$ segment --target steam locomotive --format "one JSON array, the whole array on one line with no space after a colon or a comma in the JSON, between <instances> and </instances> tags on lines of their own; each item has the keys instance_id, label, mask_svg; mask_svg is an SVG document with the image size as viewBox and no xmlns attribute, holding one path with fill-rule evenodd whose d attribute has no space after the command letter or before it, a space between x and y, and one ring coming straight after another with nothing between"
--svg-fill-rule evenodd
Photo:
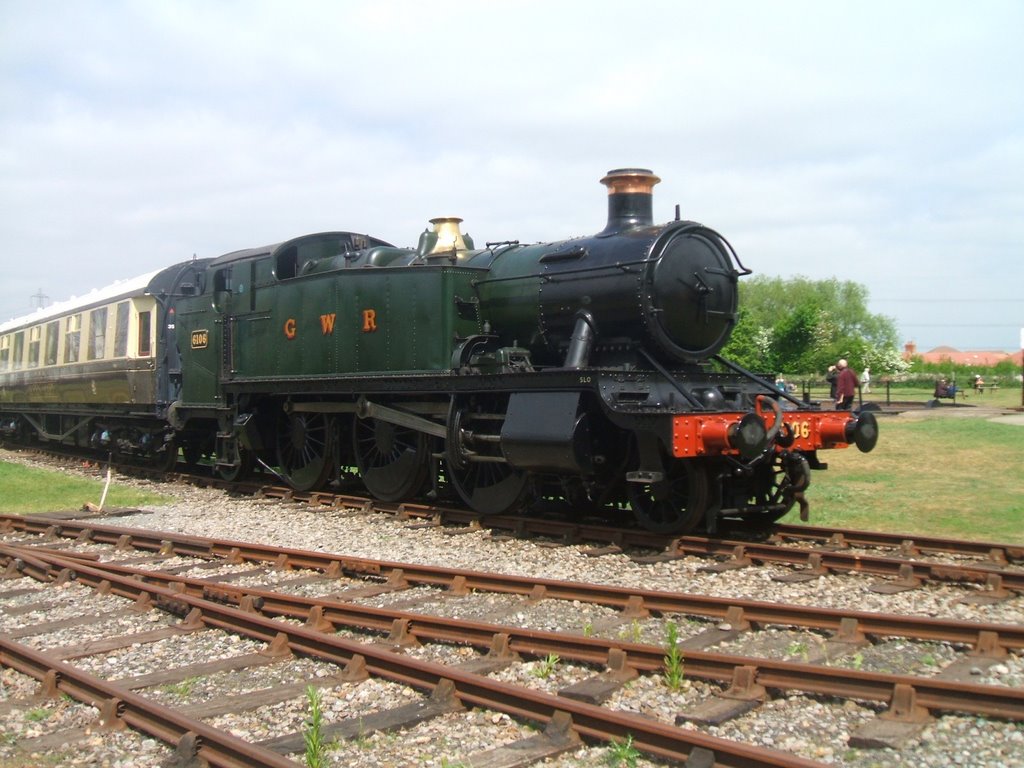
<instances>
[{"instance_id":1,"label":"steam locomotive","mask_svg":"<svg viewBox=\"0 0 1024 768\"><path fill-rule=\"evenodd\" d=\"M661 180L646 168L613 169L601 180L608 190L608 224L594 235L551 243L490 242L478 249L455 217L434 218L415 248L402 248L354 231L325 232L171 267L113 298L0 326L0 434L106 445L161 463L212 461L223 477L241 477L258 465L299 491L354 481L382 501L456 497L484 516L518 511L539 502L560 504L573 511L622 510L653 532L715 531L723 520L760 524L776 520L800 502L823 448L873 449L879 435L873 414L830 411L798 400L719 355L736 322L739 277L749 273L723 236L694 221L652 224L653 187ZM86 333L94 361L67 358L74 333ZM86 331L81 318L101 308L106 328Z\"/></svg>"}]
</instances>

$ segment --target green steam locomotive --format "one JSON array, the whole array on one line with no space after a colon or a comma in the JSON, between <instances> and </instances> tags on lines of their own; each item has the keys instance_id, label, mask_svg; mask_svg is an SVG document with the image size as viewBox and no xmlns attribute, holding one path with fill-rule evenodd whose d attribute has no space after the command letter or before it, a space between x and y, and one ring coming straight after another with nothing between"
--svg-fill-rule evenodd
<instances>
[{"instance_id":1,"label":"green steam locomotive","mask_svg":"<svg viewBox=\"0 0 1024 768\"><path fill-rule=\"evenodd\" d=\"M258 465L300 491L355 481L380 500L459 499L483 515L512 513L543 501L574 511L624 510L649 530L671 533L717 528L724 519L761 524L777 519L801 501L821 449L875 446L878 426L872 414L828 411L800 401L718 355L736 323L739 277L749 273L721 234L692 221L652 224L654 174L644 168L611 170L602 180L609 192L606 228L592 236L550 243L491 242L478 249L453 218L434 218L415 248L400 248L367 235L341 231L307 235L277 245L228 253L197 268L195 287L167 300L168 324L174 327L176 363L159 371L171 396L146 411L150 430L158 424L163 455L196 463L208 455L224 477L241 477ZM5 406L6 389L0 389L0 429L23 428L27 410Z\"/></svg>"}]
</instances>

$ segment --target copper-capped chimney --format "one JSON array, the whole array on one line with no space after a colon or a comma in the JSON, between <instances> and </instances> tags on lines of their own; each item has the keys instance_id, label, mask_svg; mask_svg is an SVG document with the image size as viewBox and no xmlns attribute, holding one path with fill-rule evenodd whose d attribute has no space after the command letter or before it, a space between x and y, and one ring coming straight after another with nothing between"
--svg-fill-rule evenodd
<instances>
[{"instance_id":1,"label":"copper-capped chimney","mask_svg":"<svg viewBox=\"0 0 1024 768\"><path fill-rule=\"evenodd\" d=\"M662 181L651 170L639 168L624 168L609 171L600 182L608 187L608 218L606 227L599 235L609 235L631 227L653 224L652 206L653 200L653 186Z\"/></svg>"}]
</instances>

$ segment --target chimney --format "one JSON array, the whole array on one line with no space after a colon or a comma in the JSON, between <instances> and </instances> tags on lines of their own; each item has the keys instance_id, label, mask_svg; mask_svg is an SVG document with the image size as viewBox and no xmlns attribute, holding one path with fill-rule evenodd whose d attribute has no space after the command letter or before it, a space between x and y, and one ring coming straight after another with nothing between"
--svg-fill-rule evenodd
<instances>
[{"instance_id":1,"label":"chimney","mask_svg":"<svg viewBox=\"0 0 1024 768\"><path fill-rule=\"evenodd\" d=\"M653 187L661 181L651 170L639 168L623 168L610 171L600 180L608 189L608 218L606 227L599 235L610 235L632 227L649 225L653 223L652 213Z\"/></svg>"}]
</instances>

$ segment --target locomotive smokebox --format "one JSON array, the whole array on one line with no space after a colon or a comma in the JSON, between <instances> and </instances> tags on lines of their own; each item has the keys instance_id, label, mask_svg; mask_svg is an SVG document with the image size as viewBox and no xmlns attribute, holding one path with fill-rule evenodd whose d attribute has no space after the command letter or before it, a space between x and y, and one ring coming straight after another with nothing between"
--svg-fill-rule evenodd
<instances>
[{"instance_id":1,"label":"locomotive smokebox","mask_svg":"<svg viewBox=\"0 0 1024 768\"><path fill-rule=\"evenodd\" d=\"M609 171L600 182L608 187L608 218L606 228L597 236L606 236L614 234L631 227L649 225L653 223L653 187L662 180L649 169L635 168L624 168Z\"/></svg>"},{"instance_id":2,"label":"locomotive smokebox","mask_svg":"<svg viewBox=\"0 0 1024 768\"><path fill-rule=\"evenodd\" d=\"M701 362L725 346L736 320L739 270L730 245L716 232L696 222L679 220L660 225L652 223L652 188L661 180L646 168L623 168L610 171L602 180L608 190L608 222L606 228L595 236L525 246L513 244L493 252L487 278L475 280L481 317L500 338L501 346L528 348L533 364L574 369L629 364L637 349L666 364Z\"/></svg>"}]
</instances>

